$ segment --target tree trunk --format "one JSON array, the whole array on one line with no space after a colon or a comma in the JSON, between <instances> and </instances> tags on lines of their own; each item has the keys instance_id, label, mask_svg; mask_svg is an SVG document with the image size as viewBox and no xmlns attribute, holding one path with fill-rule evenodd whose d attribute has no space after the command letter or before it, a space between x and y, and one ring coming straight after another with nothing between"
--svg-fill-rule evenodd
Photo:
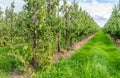
<instances>
[{"instance_id":1,"label":"tree trunk","mask_svg":"<svg viewBox=\"0 0 120 78\"><path fill-rule=\"evenodd\" d=\"M36 64L35 60L35 59L36 58L32 57L32 63L31 64L34 69L35 67L35 62Z\"/></svg>"},{"instance_id":2,"label":"tree trunk","mask_svg":"<svg viewBox=\"0 0 120 78\"><path fill-rule=\"evenodd\" d=\"M14 32L13 27L13 20L14 16L13 18L13 12L14 10L12 8L11 13L11 24L10 33L11 43L12 45L13 34L13 30Z\"/></svg>"},{"instance_id":3,"label":"tree trunk","mask_svg":"<svg viewBox=\"0 0 120 78\"><path fill-rule=\"evenodd\" d=\"M58 34L58 52L61 52L60 40L60 36Z\"/></svg>"},{"instance_id":4,"label":"tree trunk","mask_svg":"<svg viewBox=\"0 0 120 78\"><path fill-rule=\"evenodd\" d=\"M49 18L48 25L51 26L51 20L52 8L52 0L48 0L48 7L47 5L48 9L48 16Z\"/></svg>"},{"instance_id":5,"label":"tree trunk","mask_svg":"<svg viewBox=\"0 0 120 78\"><path fill-rule=\"evenodd\" d=\"M70 41L70 47L72 50L73 46L72 48L73 44L72 38L73 39L71 36Z\"/></svg>"},{"instance_id":6,"label":"tree trunk","mask_svg":"<svg viewBox=\"0 0 120 78\"><path fill-rule=\"evenodd\" d=\"M60 30L58 33L58 45L57 43L58 48L58 52L61 52L61 48L60 41ZM59 18L59 5L58 7L58 20Z\"/></svg>"},{"instance_id":7,"label":"tree trunk","mask_svg":"<svg viewBox=\"0 0 120 78\"><path fill-rule=\"evenodd\" d=\"M48 0L48 15L50 16L52 11L51 4L51 0Z\"/></svg>"},{"instance_id":8,"label":"tree trunk","mask_svg":"<svg viewBox=\"0 0 120 78\"><path fill-rule=\"evenodd\" d=\"M70 35L72 36L70 37L70 47L72 49L73 48L72 46L73 46L73 34L72 34L72 29ZM71 23L72 23L72 26L74 25L74 8L72 8ZM75 4L75 0L74 0L74 4ZM72 27L72 28L74 28ZM75 6L74 7L75 7Z\"/></svg>"},{"instance_id":9,"label":"tree trunk","mask_svg":"<svg viewBox=\"0 0 120 78\"><path fill-rule=\"evenodd\" d=\"M66 31L65 44L67 49L68 47L68 9L66 9L66 15L65 13L66 23L65 21L66 25Z\"/></svg>"},{"instance_id":10,"label":"tree trunk","mask_svg":"<svg viewBox=\"0 0 120 78\"><path fill-rule=\"evenodd\" d=\"M33 40L34 43L33 48L36 49L37 47L37 34L36 25L34 23L34 27Z\"/></svg>"},{"instance_id":11,"label":"tree trunk","mask_svg":"<svg viewBox=\"0 0 120 78\"><path fill-rule=\"evenodd\" d=\"M36 20L37 18L35 14L34 19L34 26L33 39L33 46L34 52L36 52L37 44L37 40L36 27ZM33 56L32 59L32 65L35 69L35 56Z\"/></svg>"},{"instance_id":12,"label":"tree trunk","mask_svg":"<svg viewBox=\"0 0 120 78\"><path fill-rule=\"evenodd\" d=\"M37 29L36 25L37 21L37 16L38 4L36 4L35 7L35 9L33 21L34 26L33 37L33 46L34 52L36 52L37 46ZM35 62L36 64L35 56L33 54L32 61L32 65L35 69Z\"/></svg>"}]
</instances>

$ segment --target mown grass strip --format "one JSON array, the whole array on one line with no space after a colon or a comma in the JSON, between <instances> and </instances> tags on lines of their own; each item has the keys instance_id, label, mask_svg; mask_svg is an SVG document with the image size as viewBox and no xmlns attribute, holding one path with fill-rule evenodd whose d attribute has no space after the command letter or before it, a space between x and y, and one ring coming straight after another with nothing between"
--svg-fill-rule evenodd
<instances>
[{"instance_id":1,"label":"mown grass strip","mask_svg":"<svg viewBox=\"0 0 120 78\"><path fill-rule=\"evenodd\" d=\"M119 78L120 76L120 51L114 44L107 36L104 32L101 31L97 33L95 37L91 39L88 43L83 46L82 49L78 50L70 59L66 60L62 60L62 61L55 64L51 70L44 74L40 72L37 73L37 78Z\"/></svg>"}]
</instances>

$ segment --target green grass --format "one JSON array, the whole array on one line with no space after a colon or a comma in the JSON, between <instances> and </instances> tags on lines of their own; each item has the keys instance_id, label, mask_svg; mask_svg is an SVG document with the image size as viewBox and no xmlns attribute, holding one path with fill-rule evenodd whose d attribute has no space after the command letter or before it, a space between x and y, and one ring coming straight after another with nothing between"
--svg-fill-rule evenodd
<instances>
[{"instance_id":1,"label":"green grass","mask_svg":"<svg viewBox=\"0 0 120 78\"><path fill-rule=\"evenodd\" d=\"M6 58L5 57L9 49L10 48L5 47L4 48L0 48L0 78L9 78L9 70L11 70L11 67L10 60ZM6 72L7 72L7 73L6 74Z\"/></svg>"},{"instance_id":2,"label":"green grass","mask_svg":"<svg viewBox=\"0 0 120 78\"><path fill-rule=\"evenodd\" d=\"M59 62L55 63L52 67L51 70L49 70L43 73L43 71L38 71L36 72L37 76L37 78L120 78L120 51L114 44L107 36L106 34L101 31L97 33L95 37L88 41L88 43L86 44L79 50L69 59L65 60L64 59ZM5 48L0 48L0 78L10 78L10 73L14 70L15 60L5 56L9 53L9 47L3 47ZM23 47L19 46L17 46L16 49L18 49L21 53Z\"/></svg>"},{"instance_id":3,"label":"green grass","mask_svg":"<svg viewBox=\"0 0 120 78\"><path fill-rule=\"evenodd\" d=\"M8 47L2 47L4 48L0 48L0 78L10 78L10 73L14 71L16 67L17 63L16 65L16 61L13 57L12 59L10 56L7 55L12 51L9 50L12 50ZM21 46L17 46L16 49L20 49L18 50L23 51L21 49L22 47Z\"/></svg>"},{"instance_id":4,"label":"green grass","mask_svg":"<svg viewBox=\"0 0 120 78\"><path fill-rule=\"evenodd\" d=\"M46 73L44 73L44 74L39 71L37 73L37 78L120 78L120 51L114 44L107 36L106 34L101 31L97 33L95 37L91 39L88 43L83 46L82 49L78 50L75 55L73 55L70 59L66 60L63 60L53 65L52 69Z\"/></svg>"},{"instance_id":5,"label":"green grass","mask_svg":"<svg viewBox=\"0 0 120 78\"><path fill-rule=\"evenodd\" d=\"M10 78L10 73L7 73L1 70L0 71L0 78Z\"/></svg>"}]
</instances>

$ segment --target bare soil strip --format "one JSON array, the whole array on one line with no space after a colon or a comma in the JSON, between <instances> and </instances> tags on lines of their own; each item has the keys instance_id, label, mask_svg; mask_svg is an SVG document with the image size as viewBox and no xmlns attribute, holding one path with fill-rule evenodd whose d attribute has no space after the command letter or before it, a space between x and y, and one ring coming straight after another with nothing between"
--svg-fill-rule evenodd
<instances>
[{"instance_id":1,"label":"bare soil strip","mask_svg":"<svg viewBox=\"0 0 120 78\"><path fill-rule=\"evenodd\" d=\"M74 45L73 46L73 51L71 51L64 53L58 52L54 54L52 59L54 60L52 61L59 61L62 56L64 59L70 58L76 51L77 50L79 49L92 38L96 35L91 35L87 37Z\"/></svg>"}]
</instances>

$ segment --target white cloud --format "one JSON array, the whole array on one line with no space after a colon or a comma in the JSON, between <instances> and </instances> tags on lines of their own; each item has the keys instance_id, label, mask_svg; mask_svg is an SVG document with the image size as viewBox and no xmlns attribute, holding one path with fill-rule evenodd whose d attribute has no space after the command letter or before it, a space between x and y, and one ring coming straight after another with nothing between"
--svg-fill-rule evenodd
<instances>
[{"instance_id":1,"label":"white cloud","mask_svg":"<svg viewBox=\"0 0 120 78\"><path fill-rule=\"evenodd\" d=\"M21 11L23 6L25 3L23 0L14 0L15 2L15 7L16 5L15 10L15 12Z\"/></svg>"},{"instance_id":2,"label":"white cloud","mask_svg":"<svg viewBox=\"0 0 120 78\"><path fill-rule=\"evenodd\" d=\"M6 8L6 6L0 3L1 10L4 11Z\"/></svg>"},{"instance_id":3,"label":"white cloud","mask_svg":"<svg viewBox=\"0 0 120 78\"><path fill-rule=\"evenodd\" d=\"M96 0L92 0L92 3L95 4L96 4Z\"/></svg>"},{"instance_id":4,"label":"white cloud","mask_svg":"<svg viewBox=\"0 0 120 78\"><path fill-rule=\"evenodd\" d=\"M22 0L14 0L16 4L17 3L22 3L24 1Z\"/></svg>"},{"instance_id":5,"label":"white cloud","mask_svg":"<svg viewBox=\"0 0 120 78\"><path fill-rule=\"evenodd\" d=\"M22 6L26 3L22 0L14 0L15 4L17 5L18 4Z\"/></svg>"},{"instance_id":6,"label":"white cloud","mask_svg":"<svg viewBox=\"0 0 120 78\"><path fill-rule=\"evenodd\" d=\"M109 18L112 12L113 8L113 4L111 3L99 3L95 0L92 0L92 3L85 3L87 2L81 3L80 1L79 6L81 7L89 13L94 19L98 24L103 26L107 21ZM102 21L103 19L100 20L99 18L96 18L96 16L103 18L106 18L104 19L106 20Z\"/></svg>"}]
</instances>

